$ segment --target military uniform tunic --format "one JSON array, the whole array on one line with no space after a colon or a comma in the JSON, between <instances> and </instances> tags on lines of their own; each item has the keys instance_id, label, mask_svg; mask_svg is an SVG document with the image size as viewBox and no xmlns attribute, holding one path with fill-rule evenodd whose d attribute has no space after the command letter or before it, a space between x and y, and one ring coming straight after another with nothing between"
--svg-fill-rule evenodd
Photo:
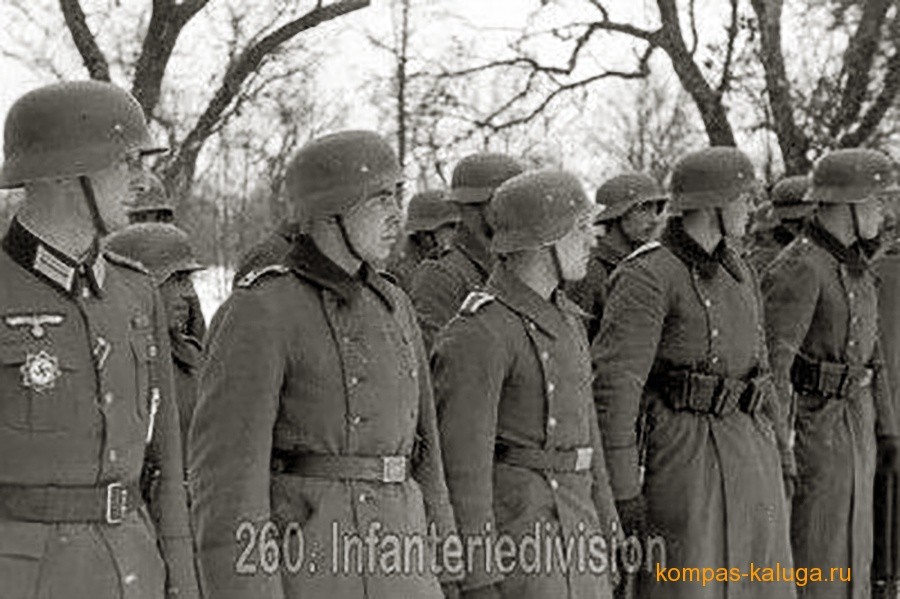
<instances>
[{"instance_id":1,"label":"military uniform tunic","mask_svg":"<svg viewBox=\"0 0 900 599\"><path fill-rule=\"evenodd\" d=\"M599 330L604 305L607 297L609 278L619 263L633 251L621 234L616 235L611 233L600 239L593 251L585 278L568 286L567 293L577 304L591 316L588 326L588 339L593 340Z\"/></svg>"},{"instance_id":2,"label":"military uniform tunic","mask_svg":"<svg viewBox=\"0 0 900 599\"><path fill-rule=\"evenodd\" d=\"M766 327L772 365L783 403L792 405L798 480L793 502L791 531L795 561L798 566L852 568L852 584L814 584L800 590L803 597L868 597L872 547L872 491L876 453L876 435L896 435L896 427L883 369L878 369L878 309L874 278L867 266L820 227L812 225L807 234L792 242L771 267L763 283L766 305ZM808 362L850 366L855 370L846 376L839 396L828 399L821 394L793 387L792 369L800 358ZM866 368L876 367L874 378Z\"/></svg>"},{"instance_id":3,"label":"military uniform tunic","mask_svg":"<svg viewBox=\"0 0 900 599\"><path fill-rule=\"evenodd\" d=\"M148 453L162 470L151 504L128 513L121 524L91 523L61 523L4 518L5 509L0 505L0 597L63 597L75 599L160 599L165 596L197 597L184 487L178 417L173 399L171 366L165 324L151 278L136 264L109 253L84 266L75 264L38 241L17 221L13 221L0 254L0 373L0 484L42 487L104 487L111 483L136 484Z\"/></svg>"},{"instance_id":4,"label":"military uniform tunic","mask_svg":"<svg viewBox=\"0 0 900 599\"><path fill-rule=\"evenodd\" d=\"M491 260L488 250L466 227L460 227L458 231L451 250L437 260L424 260L414 274L410 295L416 310L426 347L430 350L438 331L454 316L465 298L472 291L484 285L488 277Z\"/></svg>"},{"instance_id":5,"label":"military uniform tunic","mask_svg":"<svg viewBox=\"0 0 900 599\"><path fill-rule=\"evenodd\" d=\"M762 323L761 300L751 270L732 249L722 244L714 255L708 254L672 219L659 242L646 245L622 262L613 276L601 328L592 345L595 374L594 391L613 492L619 501L645 495L651 532L664 538L667 567L738 568L748 572L751 563L790 567L787 507L783 489L773 387L763 379L758 388L763 405L751 414L741 410L716 415L688 409L673 409L676 392L650 383L651 377L683 372L745 381L768 370ZM792 597L792 585L742 582L706 584L656 582L655 566L644 582L650 582L647 597L722 598ZM644 440L639 448L637 436L639 422Z\"/></svg>"},{"instance_id":6,"label":"military uniform tunic","mask_svg":"<svg viewBox=\"0 0 900 599\"><path fill-rule=\"evenodd\" d=\"M324 598L328 599L421 597L437 599L442 595L427 555L423 572L413 562L410 573L392 573L390 564L382 570L379 553L372 553L373 568L364 553L361 562L345 557L345 535L367 536L373 525L381 525L380 533L415 535L427 542L427 526L433 522L440 536L455 531L443 473L428 366L412 306L404 293L365 266L361 277L352 277L324 256L309 238L300 236L285 265L257 273L236 290L213 318L201 380L201 391L190 434L189 459L201 586L206 596L222 599ZM328 478L270 473L272 451L288 451L317 456L409 456L413 476L397 484L338 478L340 471ZM268 575L259 552L246 538L236 538L236 532L246 521L258 532L270 521L283 535L292 522L301 525L306 553L299 571L283 558ZM237 573L235 563L256 570L256 574ZM253 550L242 559L241 554L249 545Z\"/></svg>"},{"instance_id":7,"label":"military uniform tunic","mask_svg":"<svg viewBox=\"0 0 900 599\"><path fill-rule=\"evenodd\" d=\"M432 360L437 407L448 484L461 535L502 534L518 539L540 527L546 537L560 536L564 539L600 537L612 545L611 532L618 529L590 393L590 359L582 321L585 314L559 292L551 302L543 299L500 264L487 283L484 306L467 300L462 310L439 335ZM475 553L462 588L476 588L501 581L503 597L609 598L608 568L598 576L573 559L567 571L557 560L549 571L544 565L535 570L526 557L519 559L518 567L504 577L496 567L488 571L484 553ZM590 470L555 472L540 471L495 460L495 446L567 451L589 447L593 452Z\"/></svg>"}]
</instances>

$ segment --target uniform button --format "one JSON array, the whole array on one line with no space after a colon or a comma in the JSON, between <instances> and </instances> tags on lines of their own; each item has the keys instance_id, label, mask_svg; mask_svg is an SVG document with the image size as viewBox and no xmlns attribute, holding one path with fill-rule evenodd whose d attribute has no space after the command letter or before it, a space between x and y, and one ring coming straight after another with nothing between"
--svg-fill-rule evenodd
<instances>
[{"instance_id":1,"label":"uniform button","mask_svg":"<svg viewBox=\"0 0 900 599\"><path fill-rule=\"evenodd\" d=\"M719 358L718 356L714 356L710 359L713 364L717 364L719 362Z\"/></svg>"},{"instance_id":2,"label":"uniform button","mask_svg":"<svg viewBox=\"0 0 900 599\"><path fill-rule=\"evenodd\" d=\"M713 305L712 304L711 300L707 298L707 299L704 300L704 305L708 308L709 308Z\"/></svg>"},{"instance_id":3,"label":"uniform button","mask_svg":"<svg viewBox=\"0 0 900 599\"><path fill-rule=\"evenodd\" d=\"M62 544L68 544L69 540L69 537L65 535L63 535L59 537L59 542Z\"/></svg>"},{"instance_id":4,"label":"uniform button","mask_svg":"<svg viewBox=\"0 0 900 599\"><path fill-rule=\"evenodd\" d=\"M369 494L363 493L359 495L359 499L360 503L367 504L370 500Z\"/></svg>"},{"instance_id":5,"label":"uniform button","mask_svg":"<svg viewBox=\"0 0 900 599\"><path fill-rule=\"evenodd\" d=\"M131 573L125 576L123 580L125 584L129 585L132 584L137 581L137 577L135 574Z\"/></svg>"},{"instance_id":6,"label":"uniform button","mask_svg":"<svg viewBox=\"0 0 900 599\"><path fill-rule=\"evenodd\" d=\"M359 379L357 377L353 376L354 377L350 377L348 383L349 381L350 386L355 386L359 383Z\"/></svg>"},{"instance_id":7,"label":"uniform button","mask_svg":"<svg viewBox=\"0 0 900 599\"><path fill-rule=\"evenodd\" d=\"M148 349L149 353L150 358L156 358L158 354L158 347L155 345L150 345Z\"/></svg>"},{"instance_id":8,"label":"uniform button","mask_svg":"<svg viewBox=\"0 0 900 599\"><path fill-rule=\"evenodd\" d=\"M116 450L110 450L108 454L110 462L116 462L118 458L118 456Z\"/></svg>"},{"instance_id":9,"label":"uniform button","mask_svg":"<svg viewBox=\"0 0 900 599\"><path fill-rule=\"evenodd\" d=\"M409 374L412 379L417 379L417 372L415 369L411 369L413 370L410 370Z\"/></svg>"},{"instance_id":10,"label":"uniform button","mask_svg":"<svg viewBox=\"0 0 900 599\"><path fill-rule=\"evenodd\" d=\"M548 426L552 428L556 426L557 424L557 420L556 418L552 416L548 418Z\"/></svg>"},{"instance_id":11,"label":"uniform button","mask_svg":"<svg viewBox=\"0 0 900 599\"><path fill-rule=\"evenodd\" d=\"M853 347L857 345L857 341L853 339L851 339L848 344L849 344L849 346Z\"/></svg>"},{"instance_id":12,"label":"uniform button","mask_svg":"<svg viewBox=\"0 0 900 599\"><path fill-rule=\"evenodd\" d=\"M350 337L345 335L345 336L342 337L342 342L346 344L349 344L351 341Z\"/></svg>"},{"instance_id":13,"label":"uniform button","mask_svg":"<svg viewBox=\"0 0 900 599\"><path fill-rule=\"evenodd\" d=\"M712 329L711 332L711 336L714 338L718 337L719 333L719 330L717 329Z\"/></svg>"},{"instance_id":14,"label":"uniform button","mask_svg":"<svg viewBox=\"0 0 900 599\"><path fill-rule=\"evenodd\" d=\"M82 297L85 298L85 299L90 297L90 291L88 287L83 287L82 290Z\"/></svg>"},{"instance_id":15,"label":"uniform button","mask_svg":"<svg viewBox=\"0 0 900 599\"><path fill-rule=\"evenodd\" d=\"M103 400L105 404L109 405L110 404L114 401L114 394L111 392L105 392L103 396Z\"/></svg>"},{"instance_id":16,"label":"uniform button","mask_svg":"<svg viewBox=\"0 0 900 599\"><path fill-rule=\"evenodd\" d=\"M358 415L353 415L350 419L350 423L355 426L358 426L362 421L362 417Z\"/></svg>"},{"instance_id":17,"label":"uniform button","mask_svg":"<svg viewBox=\"0 0 900 599\"><path fill-rule=\"evenodd\" d=\"M543 351L540 353L540 357L542 361L547 361L549 358L549 354L547 351Z\"/></svg>"},{"instance_id":18,"label":"uniform button","mask_svg":"<svg viewBox=\"0 0 900 599\"><path fill-rule=\"evenodd\" d=\"M547 392L548 394L552 394L555 390L555 385L552 381L547 384Z\"/></svg>"},{"instance_id":19,"label":"uniform button","mask_svg":"<svg viewBox=\"0 0 900 599\"><path fill-rule=\"evenodd\" d=\"M849 291L847 295L850 300L854 299L855 295L856 294L852 291Z\"/></svg>"},{"instance_id":20,"label":"uniform button","mask_svg":"<svg viewBox=\"0 0 900 599\"><path fill-rule=\"evenodd\" d=\"M558 489L559 485L558 481L555 479L550 479L549 483L551 487L554 491Z\"/></svg>"}]
</instances>

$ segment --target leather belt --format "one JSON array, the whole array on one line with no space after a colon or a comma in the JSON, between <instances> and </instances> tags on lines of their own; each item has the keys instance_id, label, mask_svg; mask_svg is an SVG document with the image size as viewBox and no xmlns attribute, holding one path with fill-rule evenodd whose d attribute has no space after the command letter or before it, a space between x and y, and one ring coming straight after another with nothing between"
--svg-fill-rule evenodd
<instances>
[{"instance_id":1,"label":"leather belt","mask_svg":"<svg viewBox=\"0 0 900 599\"><path fill-rule=\"evenodd\" d=\"M124 483L116 482L97 487L41 486L0 484L0 518L23 521L51 523L105 523L111 525L121 524L127 514L137 509L143 502L138 482Z\"/></svg>"},{"instance_id":2,"label":"leather belt","mask_svg":"<svg viewBox=\"0 0 900 599\"><path fill-rule=\"evenodd\" d=\"M760 375L746 380L705 374L687 370L672 370L651 374L648 380L648 385L659 393L668 407L675 411L688 411L720 417L738 411L753 415L762 402L761 384L770 375Z\"/></svg>"},{"instance_id":3,"label":"leather belt","mask_svg":"<svg viewBox=\"0 0 900 599\"><path fill-rule=\"evenodd\" d=\"M791 381L795 389L799 392L820 396L827 399L846 397L852 386L865 387L871 385L875 372L873 368L861 365L850 365L842 363L825 361L813 361L798 355L795 359L791 369Z\"/></svg>"},{"instance_id":4,"label":"leather belt","mask_svg":"<svg viewBox=\"0 0 900 599\"><path fill-rule=\"evenodd\" d=\"M522 467L539 471L568 472L580 472L590 470L593 459L593 447L582 447L571 450L549 450L510 446L497 442L495 446L495 457L498 461L509 465Z\"/></svg>"},{"instance_id":5,"label":"leather belt","mask_svg":"<svg viewBox=\"0 0 900 599\"><path fill-rule=\"evenodd\" d=\"M276 474L280 474L337 480L355 480L386 483L403 483L410 477L409 459L405 456L356 456L307 454L275 449L272 454L271 471Z\"/></svg>"}]
</instances>

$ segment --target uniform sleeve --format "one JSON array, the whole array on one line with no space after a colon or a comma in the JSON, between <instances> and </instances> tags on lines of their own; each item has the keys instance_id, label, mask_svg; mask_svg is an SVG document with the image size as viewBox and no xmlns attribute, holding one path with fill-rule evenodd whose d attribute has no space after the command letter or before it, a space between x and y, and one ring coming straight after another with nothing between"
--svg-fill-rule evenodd
<instances>
[{"instance_id":1,"label":"uniform sleeve","mask_svg":"<svg viewBox=\"0 0 900 599\"><path fill-rule=\"evenodd\" d=\"M765 333L765 303L763 299L758 277L752 267L748 269L759 305L762 333L760 337L758 352L758 366L762 377L759 381L760 388L756 391L761 394L762 400L760 410L773 426L783 469L787 474L795 474L796 467L790 441L792 426L791 420L790 405L779 400L779 392L771 372L771 367Z\"/></svg>"},{"instance_id":2,"label":"uniform sleeve","mask_svg":"<svg viewBox=\"0 0 900 599\"><path fill-rule=\"evenodd\" d=\"M413 276L410 292L410 296L417 314L426 351L430 352L433 346L438 332L456 313L462 300L457 301L458 289L462 288L462 283L456 280L449 271L434 260L425 260L417 269Z\"/></svg>"},{"instance_id":3,"label":"uniform sleeve","mask_svg":"<svg viewBox=\"0 0 900 599\"><path fill-rule=\"evenodd\" d=\"M264 296L265 289L238 290L223 306L212 324L206 358L201 372L199 397L189 434L188 460L200 582L204 596L217 599L281 599L284 595L279 572L264 573L258 542L248 557L240 555L270 520L270 464L273 428L277 414L286 358L283 318Z\"/></svg>"},{"instance_id":4,"label":"uniform sleeve","mask_svg":"<svg viewBox=\"0 0 900 599\"><path fill-rule=\"evenodd\" d=\"M884 354L880 339L878 340L875 347L876 362L878 367L875 369L874 394L876 414L876 433L878 437L900 435L898 427L892 393L891 383L885 368Z\"/></svg>"},{"instance_id":5,"label":"uniform sleeve","mask_svg":"<svg viewBox=\"0 0 900 599\"><path fill-rule=\"evenodd\" d=\"M624 539L611 488L606 459L597 419L591 419L590 424L591 439L594 452L592 460L592 471L593 475L592 498L600 520L600 524L606 538L611 539L615 536L619 536L619 541Z\"/></svg>"},{"instance_id":6,"label":"uniform sleeve","mask_svg":"<svg viewBox=\"0 0 900 599\"><path fill-rule=\"evenodd\" d=\"M780 407L770 411L781 415L784 429L780 434L788 436L788 448L782 448L782 464L786 474L795 474L796 470L793 455L791 438L793 434L796 411L791 375L792 364L804 341L812 321L820 290L815 272L811 265L793 256L788 256L774 264L765 274L762 285L765 319L765 330L768 355L776 389L776 400Z\"/></svg>"},{"instance_id":7,"label":"uniform sleeve","mask_svg":"<svg viewBox=\"0 0 900 599\"><path fill-rule=\"evenodd\" d=\"M599 425L604 446L612 491L616 500L632 499L641 493L636 426L639 417L644 385L654 361L668 307L667 293L664 282L642 263L630 264L626 262L618 268L611 281L610 293L598 335L592 343L592 357L595 371L594 392Z\"/></svg>"},{"instance_id":8,"label":"uniform sleeve","mask_svg":"<svg viewBox=\"0 0 900 599\"><path fill-rule=\"evenodd\" d=\"M440 544L443 540L456 533L456 525L446 482L440 441L437 424L435 403L428 362L421 336L410 306L408 311L409 325L414 334L414 343L418 366L418 377L420 393L419 420L417 431L417 445L413 467L413 476L423 490L426 513L429 523L434 524ZM455 578L441 574L442 580Z\"/></svg>"},{"instance_id":9,"label":"uniform sleeve","mask_svg":"<svg viewBox=\"0 0 900 599\"><path fill-rule=\"evenodd\" d=\"M150 458L159 468L159 479L149 500L149 511L157 526L160 550L167 569L167 595L190 598L199 597L196 574L194 566L192 539L187 504L187 493L185 488L183 456L178 408L176 404L173 369L167 324L162 309L162 301L157 293L155 299L154 313L158 351L157 367L159 371L158 387L160 398L152 439L148 451Z\"/></svg>"},{"instance_id":10,"label":"uniform sleeve","mask_svg":"<svg viewBox=\"0 0 900 599\"><path fill-rule=\"evenodd\" d=\"M432 366L437 414L448 489L464 545L469 534L482 539L488 524L492 534L497 534L493 506L493 468L498 407L505 370L504 348L476 317L463 317L453 321L441 333L432 357ZM475 589L495 583L502 579L498 572L486 572L484 554L475 552L474 563L465 564L466 576L462 583L463 590Z\"/></svg>"}]
</instances>

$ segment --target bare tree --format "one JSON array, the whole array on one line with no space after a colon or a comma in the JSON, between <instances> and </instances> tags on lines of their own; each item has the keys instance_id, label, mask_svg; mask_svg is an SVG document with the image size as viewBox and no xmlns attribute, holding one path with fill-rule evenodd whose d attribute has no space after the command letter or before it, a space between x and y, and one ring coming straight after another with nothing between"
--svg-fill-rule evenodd
<instances>
[{"instance_id":1,"label":"bare tree","mask_svg":"<svg viewBox=\"0 0 900 599\"><path fill-rule=\"evenodd\" d=\"M188 132L177 141L162 170L168 187L177 196L187 195L194 180L198 157L204 144L228 118L240 110L246 98L246 90L255 82L265 84L265 79L260 77L261 68L293 38L322 24L368 6L370 0L336 0L328 4L323 0L317 0L309 10L283 23L278 24L278 19L252 36L247 44L234 53L210 99ZM209 0L153 0L148 25L134 69L132 92L150 119L155 115L161 95L162 81L176 44L188 23L209 4ZM80 0L60 0L60 10L85 67L92 78L110 80L109 61L92 32Z\"/></svg>"}]
</instances>

